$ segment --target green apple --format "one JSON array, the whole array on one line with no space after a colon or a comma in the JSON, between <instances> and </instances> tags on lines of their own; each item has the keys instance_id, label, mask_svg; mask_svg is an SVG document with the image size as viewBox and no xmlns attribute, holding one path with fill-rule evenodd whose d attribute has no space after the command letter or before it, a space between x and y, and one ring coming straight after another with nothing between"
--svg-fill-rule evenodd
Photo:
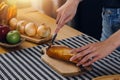
<instances>
[{"instance_id":1,"label":"green apple","mask_svg":"<svg viewBox=\"0 0 120 80\"><path fill-rule=\"evenodd\" d=\"M19 42L20 40L20 33L16 30L15 30L8 32L8 33L6 37L7 42L11 44L15 44Z\"/></svg>"}]
</instances>

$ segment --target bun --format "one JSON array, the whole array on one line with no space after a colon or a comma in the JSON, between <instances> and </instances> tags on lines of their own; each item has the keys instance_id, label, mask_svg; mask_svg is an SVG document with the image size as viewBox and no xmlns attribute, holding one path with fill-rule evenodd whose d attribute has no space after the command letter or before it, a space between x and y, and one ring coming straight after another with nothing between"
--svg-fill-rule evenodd
<instances>
[{"instance_id":1,"label":"bun","mask_svg":"<svg viewBox=\"0 0 120 80\"><path fill-rule=\"evenodd\" d=\"M16 18L12 18L12 20L11 18L9 22L10 28L11 30L15 30L17 25L18 20Z\"/></svg>"},{"instance_id":2,"label":"bun","mask_svg":"<svg viewBox=\"0 0 120 80\"><path fill-rule=\"evenodd\" d=\"M34 23L30 22L26 24L25 29L25 33L29 36L35 36L37 31L37 27Z\"/></svg>"},{"instance_id":3,"label":"bun","mask_svg":"<svg viewBox=\"0 0 120 80\"><path fill-rule=\"evenodd\" d=\"M51 31L50 27L47 26L43 24L39 26L38 27L36 37L39 38L45 38L49 36L51 32Z\"/></svg>"},{"instance_id":4,"label":"bun","mask_svg":"<svg viewBox=\"0 0 120 80\"><path fill-rule=\"evenodd\" d=\"M71 62L68 60L77 53L71 53L72 48L70 48L66 46L64 46L52 45L50 48L46 49L46 54L51 57L57 59L67 61ZM79 61L75 60L77 61L72 61L73 63L77 63Z\"/></svg>"},{"instance_id":5,"label":"bun","mask_svg":"<svg viewBox=\"0 0 120 80\"><path fill-rule=\"evenodd\" d=\"M17 23L17 28L20 33L23 34L25 33L25 25L28 23L26 21L22 20Z\"/></svg>"}]
</instances>

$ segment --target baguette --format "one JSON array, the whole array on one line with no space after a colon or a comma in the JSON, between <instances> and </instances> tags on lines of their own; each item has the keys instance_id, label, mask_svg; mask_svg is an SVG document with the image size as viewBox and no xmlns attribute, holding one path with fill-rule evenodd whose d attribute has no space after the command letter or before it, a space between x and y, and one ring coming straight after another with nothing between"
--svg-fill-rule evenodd
<instances>
[{"instance_id":1,"label":"baguette","mask_svg":"<svg viewBox=\"0 0 120 80\"><path fill-rule=\"evenodd\" d=\"M79 62L78 61L78 60L73 61L69 61L70 58L76 54L77 53L71 53L72 48L70 48L66 46L63 46L59 45L61 46L56 45L52 45L50 48L46 49L46 54L50 57L61 60L70 62L75 63Z\"/></svg>"}]
</instances>

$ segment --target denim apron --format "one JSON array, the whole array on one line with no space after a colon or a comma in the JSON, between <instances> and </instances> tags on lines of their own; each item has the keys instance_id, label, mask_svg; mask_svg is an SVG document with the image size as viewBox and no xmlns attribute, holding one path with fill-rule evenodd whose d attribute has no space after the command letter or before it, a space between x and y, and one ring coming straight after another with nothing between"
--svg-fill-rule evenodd
<instances>
[{"instance_id":1,"label":"denim apron","mask_svg":"<svg viewBox=\"0 0 120 80\"><path fill-rule=\"evenodd\" d=\"M109 37L118 30L120 29L120 8L105 8L103 9L102 18L103 19L102 22L103 27L102 30L101 41L102 41L108 38ZM120 50L120 46L119 48L116 49Z\"/></svg>"}]
</instances>

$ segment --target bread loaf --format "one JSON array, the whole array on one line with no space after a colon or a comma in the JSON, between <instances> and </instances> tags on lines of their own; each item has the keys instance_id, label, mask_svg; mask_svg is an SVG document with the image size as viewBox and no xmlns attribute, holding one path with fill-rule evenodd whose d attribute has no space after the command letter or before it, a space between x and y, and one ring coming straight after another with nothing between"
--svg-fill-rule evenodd
<instances>
[{"instance_id":1,"label":"bread loaf","mask_svg":"<svg viewBox=\"0 0 120 80\"><path fill-rule=\"evenodd\" d=\"M71 53L72 48L70 48L66 46L64 46L52 45L50 48L46 49L46 54L51 57L57 59L67 61L69 61L70 58L76 54L77 53ZM76 61L72 61L73 63L77 63L77 59Z\"/></svg>"}]
</instances>

